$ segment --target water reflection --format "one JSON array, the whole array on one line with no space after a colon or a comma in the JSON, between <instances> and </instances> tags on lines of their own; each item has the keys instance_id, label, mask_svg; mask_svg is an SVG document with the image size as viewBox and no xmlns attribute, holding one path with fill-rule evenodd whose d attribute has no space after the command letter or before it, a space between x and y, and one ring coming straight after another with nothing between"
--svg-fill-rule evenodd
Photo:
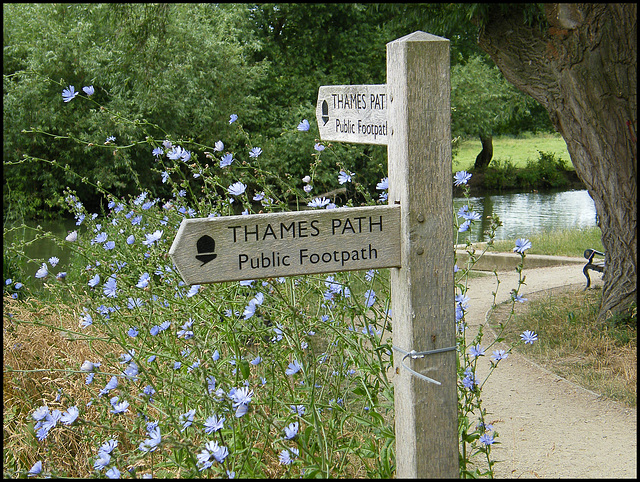
<instances>
[{"instance_id":1,"label":"water reflection","mask_svg":"<svg viewBox=\"0 0 640 482\"><path fill-rule=\"evenodd\" d=\"M483 234L490 226L490 221L486 218L493 213L499 217L503 224L496 233L496 239L500 240L521 237L528 237L537 232L560 229L577 228L583 228L596 226L596 215L595 204L586 190L548 193L526 193L508 194L469 198L470 208L482 214L482 222L476 222L471 232L471 242L487 241L488 237ZM466 203L465 198L455 198L454 202L455 212Z\"/></svg>"}]
</instances>

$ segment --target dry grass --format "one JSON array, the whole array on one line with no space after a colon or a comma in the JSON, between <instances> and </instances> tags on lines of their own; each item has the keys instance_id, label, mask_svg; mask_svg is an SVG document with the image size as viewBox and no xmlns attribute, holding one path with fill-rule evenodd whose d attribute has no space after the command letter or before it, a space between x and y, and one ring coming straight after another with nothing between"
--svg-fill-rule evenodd
<instances>
[{"instance_id":1,"label":"dry grass","mask_svg":"<svg viewBox=\"0 0 640 482\"><path fill-rule=\"evenodd\" d=\"M86 387L84 374L68 372L69 367L77 370L86 359L109 366L122 350L118 345L98 340L86 341L79 333L78 322L80 313L68 306L53 305L30 299L20 302L5 296L3 315L3 394L4 478L11 478L23 475L38 460L45 462L45 473L55 467L58 473L75 478L87 478L95 475L92 465L99 446L112 436L114 426L103 427L98 410L86 410L86 405L95 395L95 387ZM30 415L41 405L63 411L75 404L80 410L79 422L70 427L59 427L50 431L45 442L38 441L33 428L35 422ZM262 455L265 477L280 478L296 474L298 469L291 470L279 463L278 456L280 448L267 446ZM118 438L118 452L137 452L124 432L135 431L135 414L127 413L118 418L124 435ZM367 477L365 462L350 454L343 469L346 476L357 478ZM350 420L344 424L350 439L358 446L364 443L358 425ZM181 477L181 470L170 466L155 472L153 476ZM170 451L160 449L153 454L157 467L170 460ZM150 471L142 459L137 464L138 475ZM92 425L92 430L74 430L78 423ZM280 436L275 427L271 427L271 440L276 440ZM333 454L331 458L337 464L342 458L341 454ZM258 441L253 450L260 451L262 442ZM144 434L140 433L139 440L144 439ZM129 470L131 466L118 468Z\"/></svg>"},{"instance_id":2,"label":"dry grass","mask_svg":"<svg viewBox=\"0 0 640 482\"><path fill-rule=\"evenodd\" d=\"M523 304L516 303L515 318L508 323L504 334L507 344L516 341L524 330L534 330L538 335L538 341L526 347L526 356L555 373L579 385L633 408L637 403L637 325L635 320L630 323L612 321L600 326L595 322L601 296L601 289L582 290L575 285L528 295L529 301ZM502 304L493 311L489 321L494 329L509 316L510 305Z\"/></svg>"},{"instance_id":3,"label":"dry grass","mask_svg":"<svg viewBox=\"0 0 640 482\"><path fill-rule=\"evenodd\" d=\"M113 351L113 347L101 341L86 342L62 334L61 329L76 332L78 328L78 316L67 307L58 306L53 313L50 306L40 305L33 299L20 302L5 296L3 314L3 403L4 473L5 477L17 470L29 469L37 460L47 460L47 464L72 477L86 477L91 475L88 459L95 456L96 447L95 440L83 436L72 428L50 431L47 441L55 441L56 451L45 451L43 443L38 441L33 430L34 421L30 416L36 408L43 405L64 411L72 405L77 405L85 423L100 425L100 421L85 413L84 408L91 398L91 393L85 388L84 375L65 372L68 367L79 368L84 360L99 361L97 353L107 354ZM15 370L40 370L44 371L19 372Z\"/></svg>"}]
</instances>

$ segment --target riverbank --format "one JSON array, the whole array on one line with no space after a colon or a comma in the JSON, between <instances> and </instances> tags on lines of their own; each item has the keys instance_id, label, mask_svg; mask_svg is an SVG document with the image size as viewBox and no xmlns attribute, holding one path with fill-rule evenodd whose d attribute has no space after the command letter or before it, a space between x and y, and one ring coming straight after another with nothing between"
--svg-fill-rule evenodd
<instances>
[{"instance_id":1,"label":"riverbank","mask_svg":"<svg viewBox=\"0 0 640 482\"><path fill-rule=\"evenodd\" d=\"M467 184L469 187L469 194L472 196L481 196L549 191L560 189L564 191L577 190L585 190L586 186L579 178L575 170L559 170L555 171L557 176L556 182L560 186L535 189L528 184L516 183L524 169L514 168L505 174L500 174L497 169L488 168L483 171L470 170L472 175ZM453 191L453 197L460 197L464 195L464 186L454 186ZM540 179L540 185L544 184L544 179ZM495 186L497 183L500 187L488 187ZM491 175L491 180L486 178Z\"/></svg>"}]
</instances>

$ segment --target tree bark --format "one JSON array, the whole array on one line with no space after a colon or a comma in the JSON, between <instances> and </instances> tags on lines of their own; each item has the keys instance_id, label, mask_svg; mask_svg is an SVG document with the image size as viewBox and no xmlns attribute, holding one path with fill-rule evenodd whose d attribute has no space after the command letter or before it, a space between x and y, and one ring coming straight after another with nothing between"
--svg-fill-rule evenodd
<instances>
[{"instance_id":1,"label":"tree bark","mask_svg":"<svg viewBox=\"0 0 640 482\"><path fill-rule=\"evenodd\" d=\"M537 25L528 26L511 12L507 15L499 8L490 8L479 35L479 46L489 54L508 80L521 90L538 100L548 111L552 122L565 140L576 172L594 200L606 253L603 295L598 319L603 322L610 314L625 311L637 300L637 156L636 132L637 122L637 4L545 4L545 14L549 24L543 28Z\"/></svg>"},{"instance_id":2,"label":"tree bark","mask_svg":"<svg viewBox=\"0 0 640 482\"><path fill-rule=\"evenodd\" d=\"M486 168L489 164L493 156L493 152L492 135L480 134L480 138L482 146L482 150L481 151L476 158L474 166L475 170L482 170Z\"/></svg>"}]
</instances>

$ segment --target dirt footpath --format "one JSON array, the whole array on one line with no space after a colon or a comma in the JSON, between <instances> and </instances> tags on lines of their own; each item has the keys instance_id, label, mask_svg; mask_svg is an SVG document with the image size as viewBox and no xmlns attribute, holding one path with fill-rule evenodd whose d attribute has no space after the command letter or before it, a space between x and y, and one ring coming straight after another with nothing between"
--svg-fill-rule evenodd
<instances>
[{"instance_id":1,"label":"dirt footpath","mask_svg":"<svg viewBox=\"0 0 640 482\"><path fill-rule=\"evenodd\" d=\"M488 421L496 420L493 427L500 434L492 451L493 459L501 461L493 467L497 478L637 478L637 411L618 403L604 399L597 394L553 374L518 354L512 352L507 359L502 361L484 386L483 393L484 406L488 412ZM526 283L519 292L526 298L527 293L573 284L586 285L581 265L547 268L525 269ZM470 300L467 318L472 336L476 333L477 326L483 322L492 302L492 291L496 290L495 276L470 279L468 294ZM517 286L517 272L499 273L498 303L509 299L509 291ZM599 274L593 273L591 277L594 285L602 284ZM492 338L490 331L485 330L484 347ZM483 380L487 372L478 369L479 380Z\"/></svg>"}]
</instances>

